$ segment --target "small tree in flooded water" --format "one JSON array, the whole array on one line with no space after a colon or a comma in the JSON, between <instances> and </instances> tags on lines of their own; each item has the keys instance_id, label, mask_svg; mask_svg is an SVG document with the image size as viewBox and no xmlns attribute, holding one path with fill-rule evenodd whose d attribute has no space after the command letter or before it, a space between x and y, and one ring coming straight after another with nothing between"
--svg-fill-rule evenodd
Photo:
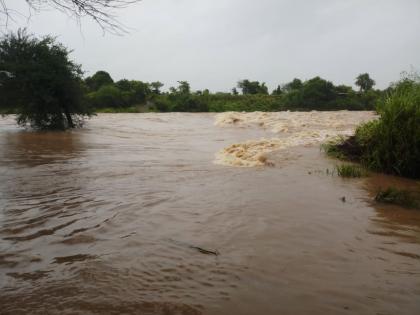
<instances>
[{"instance_id":1,"label":"small tree in flooded water","mask_svg":"<svg viewBox=\"0 0 420 315\"><path fill-rule=\"evenodd\" d=\"M0 92L7 107L11 108L17 115L17 121L19 125L25 126L29 124L36 129L65 129L80 126L84 117L90 116L91 112L84 102L81 77L82 73L80 66L69 60L69 51L62 45L56 42L55 38L49 36L39 39L27 34L24 29L17 32L6 35L0 40L0 70L12 74L0 84Z\"/></svg>"}]
</instances>

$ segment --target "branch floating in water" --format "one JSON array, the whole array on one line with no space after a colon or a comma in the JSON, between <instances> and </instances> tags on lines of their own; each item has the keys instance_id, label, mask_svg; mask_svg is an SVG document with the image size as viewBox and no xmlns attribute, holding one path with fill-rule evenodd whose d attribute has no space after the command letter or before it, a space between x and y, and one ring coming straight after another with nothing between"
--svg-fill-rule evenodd
<instances>
[{"instance_id":1,"label":"branch floating in water","mask_svg":"<svg viewBox=\"0 0 420 315\"><path fill-rule=\"evenodd\" d=\"M204 249L200 247L190 245L192 246L189 247L197 250L201 253L203 254L219 256L221 254L218 251L218 250L213 251Z\"/></svg>"}]
</instances>

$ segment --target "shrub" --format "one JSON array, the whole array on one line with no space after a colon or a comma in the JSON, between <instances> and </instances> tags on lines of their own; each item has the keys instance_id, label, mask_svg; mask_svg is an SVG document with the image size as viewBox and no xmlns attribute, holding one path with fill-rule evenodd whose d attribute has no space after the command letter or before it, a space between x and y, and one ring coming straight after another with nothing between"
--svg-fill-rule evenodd
<instances>
[{"instance_id":1,"label":"shrub","mask_svg":"<svg viewBox=\"0 0 420 315\"><path fill-rule=\"evenodd\" d=\"M368 122L361 125L356 129L355 135L347 139L339 141L335 143L329 143L323 146L324 150L330 155L341 158L345 157L350 160L359 161L367 167L367 168L392 174L414 178L420 178L420 83L413 80L404 79L393 87L390 93L378 107L379 119L374 121Z\"/></svg>"},{"instance_id":2,"label":"shrub","mask_svg":"<svg viewBox=\"0 0 420 315\"><path fill-rule=\"evenodd\" d=\"M110 85L105 85L100 87L98 91L89 93L88 98L92 105L96 108L118 107L122 107L127 104L124 101L124 100L122 91L117 87L112 84Z\"/></svg>"},{"instance_id":3,"label":"shrub","mask_svg":"<svg viewBox=\"0 0 420 315\"><path fill-rule=\"evenodd\" d=\"M156 96L153 100L153 103L156 109L160 112L166 112L170 111L171 105L171 104L167 97L159 95L160 96Z\"/></svg>"},{"instance_id":4,"label":"shrub","mask_svg":"<svg viewBox=\"0 0 420 315\"><path fill-rule=\"evenodd\" d=\"M378 109L380 116L379 120L367 123L362 125L357 129L355 134L356 140L363 152L361 158L362 163L366 164L369 168L399 175L416 178L420 178L420 83L404 80L396 88L392 93Z\"/></svg>"}]
</instances>

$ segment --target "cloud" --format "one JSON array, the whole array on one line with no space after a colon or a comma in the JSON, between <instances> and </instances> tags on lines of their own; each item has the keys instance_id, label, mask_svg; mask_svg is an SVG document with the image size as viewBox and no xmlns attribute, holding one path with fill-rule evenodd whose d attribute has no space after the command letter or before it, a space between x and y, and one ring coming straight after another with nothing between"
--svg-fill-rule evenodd
<instances>
[{"instance_id":1,"label":"cloud","mask_svg":"<svg viewBox=\"0 0 420 315\"><path fill-rule=\"evenodd\" d=\"M70 19L57 11L43 12L32 17L28 25L29 30L37 34L54 34L59 36L59 40L74 50L73 56L89 74L102 69L110 72L115 79L125 78L152 81L160 80L168 87L176 84L176 80L188 80L195 89L209 88L214 91L229 90L240 79L247 78L266 82L272 88L278 84L290 81L295 77L306 79L319 75L336 83L353 84L354 79L360 72L369 72L381 88L398 79L401 71L420 66L420 42L417 34L420 27L420 2L416 0L397 1L387 0L314 0L310 1L296 0L145 0L138 4L118 12L120 21L130 28L130 33L122 37L107 34L103 36L101 30L91 21L83 19L81 29ZM24 4L20 3L18 9L24 10ZM26 22L19 20L19 25Z\"/></svg>"}]
</instances>

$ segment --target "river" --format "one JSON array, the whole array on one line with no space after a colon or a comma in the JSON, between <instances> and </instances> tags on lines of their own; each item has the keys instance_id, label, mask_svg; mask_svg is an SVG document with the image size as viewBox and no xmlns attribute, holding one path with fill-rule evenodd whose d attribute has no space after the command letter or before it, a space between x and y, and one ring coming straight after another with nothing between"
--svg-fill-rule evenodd
<instances>
[{"instance_id":1,"label":"river","mask_svg":"<svg viewBox=\"0 0 420 315\"><path fill-rule=\"evenodd\" d=\"M267 315L340 314L420 315L420 211L375 203L373 199L377 190L390 184L419 189L419 182L375 174L361 179L343 179L330 173L337 161L325 157L319 148L319 142L335 134L348 134L359 122L375 118L371 112L315 113L239 116L204 114L101 114L91 119L83 129L67 132L31 132L17 128L12 117L0 119L0 314L263 314Z\"/></svg>"}]
</instances>

